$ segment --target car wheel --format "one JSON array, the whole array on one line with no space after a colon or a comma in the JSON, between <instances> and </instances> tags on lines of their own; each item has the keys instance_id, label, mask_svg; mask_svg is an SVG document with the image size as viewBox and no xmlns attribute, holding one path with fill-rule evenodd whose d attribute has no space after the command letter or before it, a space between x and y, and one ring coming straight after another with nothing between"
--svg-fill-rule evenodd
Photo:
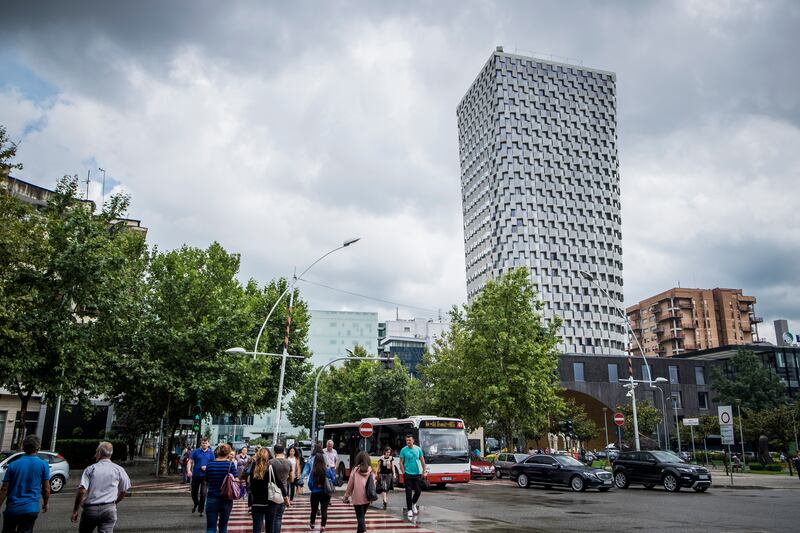
<instances>
[{"instance_id":1,"label":"car wheel","mask_svg":"<svg viewBox=\"0 0 800 533\"><path fill-rule=\"evenodd\" d=\"M502 477L502 473L500 469L498 468L496 468L496 470L495 474L498 479L501 479Z\"/></svg>"},{"instance_id":2,"label":"car wheel","mask_svg":"<svg viewBox=\"0 0 800 533\"><path fill-rule=\"evenodd\" d=\"M570 488L575 492L581 492L585 490L585 483L582 477L577 475L570 478Z\"/></svg>"},{"instance_id":3,"label":"car wheel","mask_svg":"<svg viewBox=\"0 0 800 533\"><path fill-rule=\"evenodd\" d=\"M52 493L59 493L64 488L65 482L65 478L61 475L54 475L50 480L50 489Z\"/></svg>"},{"instance_id":4,"label":"car wheel","mask_svg":"<svg viewBox=\"0 0 800 533\"><path fill-rule=\"evenodd\" d=\"M696 487L694 488L695 492L701 493L706 491L708 488L708 486L705 486L701 487Z\"/></svg>"},{"instance_id":5,"label":"car wheel","mask_svg":"<svg viewBox=\"0 0 800 533\"><path fill-rule=\"evenodd\" d=\"M666 474L663 479L663 485L665 489L669 492L676 492L680 490L680 487L678 479L675 475L671 474Z\"/></svg>"},{"instance_id":6,"label":"car wheel","mask_svg":"<svg viewBox=\"0 0 800 533\"><path fill-rule=\"evenodd\" d=\"M652 489L655 487L655 483L645 483L644 486L644 488L648 489Z\"/></svg>"},{"instance_id":7,"label":"car wheel","mask_svg":"<svg viewBox=\"0 0 800 533\"><path fill-rule=\"evenodd\" d=\"M517 483L520 488L527 488L529 485L529 481L527 475L523 473L519 473L517 480Z\"/></svg>"},{"instance_id":8,"label":"car wheel","mask_svg":"<svg viewBox=\"0 0 800 533\"><path fill-rule=\"evenodd\" d=\"M629 486L629 480L627 476L624 472L620 471L615 474L614 480L617 487L621 489L627 489Z\"/></svg>"}]
</instances>

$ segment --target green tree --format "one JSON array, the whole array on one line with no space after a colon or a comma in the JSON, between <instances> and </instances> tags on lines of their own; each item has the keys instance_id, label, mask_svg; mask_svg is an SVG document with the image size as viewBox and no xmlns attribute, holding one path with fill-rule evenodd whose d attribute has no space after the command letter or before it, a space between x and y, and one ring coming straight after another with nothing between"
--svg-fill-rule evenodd
<instances>
[{"instance_id":1,"label":"green tree","mask_svg":"<svg viewBox=\"0 0 800 533\"><path fill-rule=\"evenodd\" d=\"M386 370L376 361L350 360L340 366L327 368L320 377L318 393L318 412L325 412L325 423L351 422L369 417L385 418L396 417L404 417L409 415L411 379L406 369L396 359L394 369ZM309 374L289 403L287 414L293 424L303 427L311 427L314 382L317 375L316 371ZM353 355L359 357L369 357L363 346L356 346L353 351Z\"/></svg>"},{"instance_id":2,"label":"green tree","mask_svg":"<svg viewBox=\"0 0 800 533\"><path fill-rule=\"evenodd\" d=\"M60 394L66 402L77 400L86 403L90 397L104 394L108 389L108 371L115 365L120 346L115 327L125 320L117 314L126 307L128 284L141 266L146 250L141 236L127 230L118 220L123 217L129 200L122 196L113 196L98 215L93 213L93 204L76 199L77 179L66 177L58 182L55 193L44 208L36 209L7 194L0 193L0 385L18 394L21 404L19 421L25 420L29 400L35 392L51 402ZM16 433L15 446L19 446L25 432L24 423Z\"/></svg>"},{"instance_id":3,"label":"green tree","mask_svg":"<svg viewBox=\"0 0 800 533\"><path fill-rule=\"evenodd\" d=\"M490 280L473 302L463 308L463 313L455 310L451 314L451 331L435 347L421 374L432 392L432 404L440 410L437 414L462 417L470 429L494 423L507 442L512 442L513 435L547 424L549 413L558 411L561 405L557 375L559 318L545 323L540 312L542 307L526 269L518 268L495 280Z\"/></svg>"},{"instance_id":4,"label":"green tree","mask_svg":"<svg viewBox=\"0 0 800 533\"><path fill-rule=\"evenodd\" d=\"M20 162L12 162L16 156L17 148L17 144L9 140L5 126L0 125L0 180L9 176L12 170L20 170L24 167Z\"/></svg>"},{"instance_id":5,"label":"green tree","mask_svg":"<svg viewBox=\"0 0 800 533\"><path fill-rule=\"evenodd\" d=\"M573 435L580 441L587 441L596 437L599 433L599 429L597 425L588 415L584 407L576 403L572 398L566 400L560 416L561 420L571 420L573 425Z\"/></svg>"},{"instance_id":6,"label":"green tree","mask_svg":"<svg viewBox=\"0 0 800 533\"><path fill-rule=\"evenodd\" d=\"M653 434L662 419L662 414L660 410L654 407L647 401L637 401L637 415L638 427L640 435L649 436ZM634 436L632 406L629 402L624 405L618 406L616 411L624 413L625 418L625 422L623 427L627 442L634 442Z\"/></svg>"},{"instance_id":7,"label":"green tree","mask_svg":"<svg viewBox=\"0 0 800 533\"><path fill-rule=\"evenodd\" d=\"M730 361L730 372L722 372L717 368L712 369L712 386L716 394L713 400L721 404L734 404L736 399L741 399L742 409L747 409L753 411L761 411L782 405L787 401L786 388L775 373L765 367L757 354L750 350L740 349Z\"/></svg>"},{"instance_id":8,"label":"green tree","mask_svg":"<svg viewBox=\"0 0 800 533\"><path fill-rule=\"evenodd\" d=\"M800 401L793 404L786 404L756 412L749 412L743 413L744 434L755 444L761 435L768 436L770 449L782 452L785 456L790 457L790 447L794 442L795 436L794 431L796 426L800 424Z\"/></svg>"}]
</instances>

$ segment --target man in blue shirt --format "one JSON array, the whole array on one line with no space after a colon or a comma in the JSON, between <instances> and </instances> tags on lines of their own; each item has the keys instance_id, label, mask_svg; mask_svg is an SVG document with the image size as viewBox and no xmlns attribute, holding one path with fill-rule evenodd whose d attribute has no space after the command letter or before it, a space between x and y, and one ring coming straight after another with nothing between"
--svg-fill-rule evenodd
<instances>
[{"instance_id":1,"label":"man in blue shirt","mask_svg":"<svg viewBox=\"0 0 800 533\"><path fill-rule=\"evenodd\" d=\"M48 508L48 500L50 495L49 476L49 464L36 456L40 448L40 439L34 435L29 435L24 439L23 446L24 455L14 461L8 466L0 492L0 507L5 500L6 505L2 533L32 533L40 508L39 500L42 499L41 511L46 512Z\"/></svg>"},{"instance_id":2,"label":"man in blue shirt","mask_svg":"<svg viewBox=\"0 0 800 533\"><path fill-rule=\"evenodd\" d=\"M209 463L214 460L214 453L209 447L209 443L207 438L202 438L200 448L194 450L191 455L187 465L187 473L191 480L191 495L194 503L192 513L198 510L202 517L205 507L208 488L206 476L206 468Z\"/></svg>"},{"instance_id":3,"label":"man in blue shirt","mask_svg":"<svg viewBox=\"0 0 800 533\"><path fill-rule=\"evenodd\" d=\"M400 460L399 464L405 488L408 518L411 518L418 513L417 503L421 494L421 483L423 478L427 475L425 471L426 466L422 449L414 444L414 437L411 435L406 435L406 445L401 451L399 455Z\"/></svg>"}]
</instances>

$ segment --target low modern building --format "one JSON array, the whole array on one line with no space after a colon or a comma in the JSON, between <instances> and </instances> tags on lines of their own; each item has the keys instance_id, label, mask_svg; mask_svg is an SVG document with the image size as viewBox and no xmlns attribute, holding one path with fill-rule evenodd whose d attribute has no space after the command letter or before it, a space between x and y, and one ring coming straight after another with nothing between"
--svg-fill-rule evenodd
<instances>
[{"instance_id":1,"label":"low modern building","mask_svg":"<svg viewBox=\"0 0 800 533\"><path fill-rule=\"evenodd\" d=\"M352 350L358 345L362 346L369 354L376 354L378 349L376 336L378 329L378 316L376 312L362 312L319 310L311 310L311 319L309 327L308 344L313 355L311 360L314 366L321 366L338 357L347 357L347 350Z\"/></svg>"},{"instance_id":2,"label":"low modern building","mask_svg":"<svg viewBox=\"0 0 800 533\"><path fill-rule=\"evenodd\" d=\"M20 429L20 420L21 416L20 405L20 399L16 394L4 389L0 389L0 450L9 450L15 440ZM44 425L40 416L41 400L40 396L35 395L29 400L25 420L27 434L37 434L41 435L40 430Z\"/></svg>"},{"instance_id":3,"label":"low modern building","mask_svg":"<svg viewBox=\"0 0 800 533\"><path fill-rule=\"evenodd\" d=\"M441 337L448 325L444 322L418 318L403 320L388 320L379 324L378 329L378 351L383 355L389 354L398 358L403 365L409 370L414 377L418 377L417 366L421 364L425 353L431 350L436 339Z\"/></svg>"},{"instance_id":4,"label":"low modern building","mask_svg":"<svg viewBox=\"0 0 800 533\"><path fill-rule=\"evenodd\" d=\"M667 357L724 346L741 345L759 341L757 325L764 320L755 313L756 297L743 295L741 289L717 288L713 289L673 288L651 297L627 308L627 313L630 324L646 355ZM641 351L633 338L629 340L631 353L641 356Z\"/></svg>"}]
</instances>

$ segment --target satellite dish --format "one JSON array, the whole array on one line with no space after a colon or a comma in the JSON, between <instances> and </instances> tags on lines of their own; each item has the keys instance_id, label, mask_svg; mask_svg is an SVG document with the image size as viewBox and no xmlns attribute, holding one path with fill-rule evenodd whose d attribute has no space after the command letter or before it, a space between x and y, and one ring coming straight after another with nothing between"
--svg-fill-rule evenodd
<instances>
[{"instance_id":1,"label":"satellite dish","mask_svg":"<svg viewBox=\"0 0 800 533\"><path fill-rule=\"evenodd\" d=\"M786 343L791 345L792 344L794 340L793 336L791 332L787 331L783 333L783 339Z\"/></svg>"}]
</instances>

